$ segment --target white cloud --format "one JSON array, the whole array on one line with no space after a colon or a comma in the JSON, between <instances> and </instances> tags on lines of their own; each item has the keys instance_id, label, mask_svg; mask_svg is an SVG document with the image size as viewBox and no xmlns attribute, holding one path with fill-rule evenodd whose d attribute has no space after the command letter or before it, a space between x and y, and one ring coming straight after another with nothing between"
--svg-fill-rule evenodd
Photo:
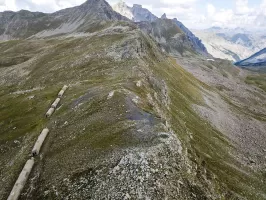
<instances>
[{"instance_id":1,"label":"white cloud","mask_svg":"<svg viewBox=\"0 0 266 200\"><path fill-rule=\"evenodd\" d=\"M248 2L248 0L236 0L236 14L243 14L241 15L246 14L248 14L254 11L254 9L249 7Z\"/></svg>"},{"instance_id":2,"label":"white cloud","mask_svg":"<svg viewBox=\"0 0 266 200\"><path fill-rule=\"evenodd\" d=\"M5 4L5 0L0 0L0 6L4 6Z\"/></svg>"},{"instance_id":3,"label":"white cloud","mask_svg":"<svg viewBox=\"0 0 266 200\"><path fill-rule=\"evenodd\" d=\"M261 4L256 5L250 0L225 0L228 1L234 1L235 6L229 9L223 9L215 6L215 2L211 3L205 3L205 10L199 7L199 5L207 1L199 0L125 0L128 5L139 4L143 5L143 7L148 9L159 17L165 12L169 18L177 18L190 28L196 28L212 26L213 25L229 27L253 27L260 26L262 27L266 25L266 0L261 0ZM9 10L17 11L21 9L25 9L33 11L49 12L50 13L65 8L80 5L87 0L0 0L0 11ZM118 0L107 0L111 4L118 2ZM250 6L251 2L254 5Z\"/></svg>"},{"instance_id":4,"label":"white cloud","mask_svg":"<svg viewBox=\"0 0 266 200\"><path fill-rule=\"evenodd\" d=\"M14 11L18 10L16 4L15 0L0 0L0 11L10 10L14 10Z\"/></svg>"},{"instance_id":5,"label":"white cloud","mask_svg":"<svg viewBox=\"0 0 266 200\"><path fill-rule=\"evenodd\" d=\"M213 16L215 14L216 10L216 8L211 4L207 4L207 11L209 16Z\"/></svg>"},{"instance_id":6,"label":"white cloud","mask_svg":"<svg viewBox=\"0 0 266 200\"><path fill-rule=\"evenodd\" d=\"M225 9L214 6L216 2L212 3L205 3L206 11L202 10L199 5L204 3L206 1L200 0L136 0L125 0L130 6L134 3L145 4L149 4L149 8L153 13L159 17L164 13L166 13L168 18L177 18L190 28L204 28L212 26L218 26L234 28L238 27L249 28L258 28L255 26L263 26L266 22L263 21L266 20L266 0L261 0L261 5L255 5L254 2L246 0L225 0L225 4L229 1L234 1L234 7ZM248 3L253 3L252 8Z\"/></svg>"},{"instance_id":7,"label":"white cloud","mask_svg":"<svg viewBox=\"0 0 266 200\"><path fill-rule=\"evenodd\" d=\"M266 0L263 0L260 5L253 5L253 7L250 7L249 2L248 0L235 0L235 7L234 7L230 9L224 9L218 8L211 4L207 4L206 7L206 11L207 15L203 22L205 25L212 26L217 26L234 28L238 27L250 29L264 28L266 24Z\"/></svg>"},{"instance_id":8,"label":"white cloud","mask_svg":"<svg viewBox=\"0 0 266 200\"><path fill-rule=\"evenodd\" d=\"M32 11L38 11L51 13L52 12L69 7L73 7L74 6L79 5L85 2L87 0L0 0L0 11L10 10L14 11L18 11L19 10L24 9Z\"/></svg>"}]
</instances>

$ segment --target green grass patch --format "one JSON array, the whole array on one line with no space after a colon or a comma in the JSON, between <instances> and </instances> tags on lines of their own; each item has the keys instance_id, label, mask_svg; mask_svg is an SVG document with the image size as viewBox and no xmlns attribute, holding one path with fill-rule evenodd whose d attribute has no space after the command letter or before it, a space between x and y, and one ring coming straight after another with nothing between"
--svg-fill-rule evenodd
<instances>
[{"instance_id":1,"label":"green grass patch","mask_svg":"<svg viewBox=\"0 0 266 200\"><path fill-rule=\"evenodd\" d=\"M248 85L249 84L256 86L260 88L266 92L266 74L262 74L258 75L251 75L247 76L245 81Z\"/></svg>"},{"instance_id":2,"label":"green grass patch","mask_svg":"<svg viewBox=\"0 0 266 200\"><path fill-rule=\"evenodd\" d=\"M198 80L192 75L187 72L181 67L177 65L174 59L165 58L165 62L154 62L151 55L147 59L147 63L150 63L150 67L154 72L156 74L164 80L166 80L170 94L171 102L169 116L171 120L172 127L184 145L189 149L191 159L199 165L205 160L207 168L218 177L217 182L213 181L218 193L224 193L224 189L221 189L222 182L228 189L228 190L250 199L263 199L263 193L266 194L266 189L261 187L260 177L247 169L242 167L230 153L234 151L234 148L228 138L211 126L208 122L204 120L193 110L192 105L194 104L201 105L205 104L202 97L204 90L213 89ZM237 68L229 69L231 76L237 75L239 70ZM226 63L221 62L218 66L224 66ZM189 138L192 134L193 139ZM223 70L228 67L223 67Z\"/></svg>"}]
</instances>

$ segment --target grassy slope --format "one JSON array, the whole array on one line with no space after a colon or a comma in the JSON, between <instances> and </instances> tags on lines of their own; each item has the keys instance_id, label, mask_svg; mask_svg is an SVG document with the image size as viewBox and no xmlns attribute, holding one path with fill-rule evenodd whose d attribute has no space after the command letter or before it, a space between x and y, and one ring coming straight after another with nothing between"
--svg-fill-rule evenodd
<instances>
[{"instance_id":1,"label":"grassy slope","mask_svg":"<svg viewBox=\"0 0 266 200\"><path fill-rule=\"evenodd\" d=\"M202 88L214 90L196 79L182 68L176 64L175 60L169 59L167 63L153 63L154 71L165 80L167 80L168 87L170 88L171 106L170 116L173 127L175 131L188 148L188 152L191 153L190 157L200 166L203 164L209 170L218 176L218 182L222 182L226 184L229 189L239 195L248 199L264 199L266 191L262 184L261 185L262 174L254 174L247 169L243 168L239 165L229 152L234 150L227 138L224 137L223 134L212 128L210 124L202 119L193 111L192 106L194 104L203 104L201 97ZM216 186L219 193L223 193L223 187L221 184ZM225 194L226 199L231 199L234 195L230 194ZM192 133L193 139L189 140L189 133ZM231 73L230 70L225 70Z\"/></svg>"},{"instance_id":2,"label":"grassy slope","mask_svg":"<svg viewBox=\"0 0 266 200\"><path fill-rule=\"evenodd\" d=\"M48 126L52 131L44 148L45 152L45 159L40 161L43 172L41 179L46 184L48 179L50 183L57 184L57 178L77 173L81 169L86 168L86 164L102 156L107 152L117 148L123 148L140 145L149 145L149 141L142 141L132 138L129 133L135 125L127 121L127 116L120 114L125 112L126 99L124 89L134 92L144 100L142 109L155 112L151 105L145 100L147 93L151 93L153 89L146 87L142 89L137 88L134 83L141 78L138 72L146 69L139 65L139 60L133 58L114 60L105 56L111 46L116 43L121 46L129 44L122 42L129 36L121 33L115 35L95 36L88 38L76 38L59 40L29 41L12 41L0 44L1 52L1 59L16 57L20 48L25 47L31 42L37 46L32 53L32 47L18 54L28 55L37 58L29 67L30 74L28 79L21 79L18 85L15 80L10 80L10 86L0 86L0 111L1 115L0 132L1 155L0 160L1 179L6 178L3 198L8 192L20 171L41 128ZM249 199L262 199L261 192L266 192L261 185L260 178L252 174L244 173L239 165L231 156L228 151L233 149L228 140L194 112L192 108L192 104L203 104L201 94L202 88L211 89L196 79L175 63L172 58L163 58L154 45L148 38L142 38L146 43L148 53L144 59L150 70L167 83L171 100L170 111L164 110L171 122L172 127L188 150L189 157L199 168L197 175L200 181L205 176L203 171L204 167L208 172L216 175L218 179L210 179L216 186L217 192L222 194L227 199L233 198L234 194L226 192L227 187L233 192ZM49 123L43 116L45 112L63 84L72 84L63 100L60 108ZM15 91L31 89L35 87L45 88L40 91L36 90L25 94L14 94ZM107 101L107 94L113 90L117 91L111 100ZM14 140L21 141L19 145L15 144ZM3 68L9 66L5 60ZM27 99L32 95L36 96L31 100ZM89 150L91 155L85 154ZM139 67L136 73L135 66ZM9 155L18 155L13 158ZM191 175L185 174L189 179ZM191 132L193 139L189 137Z\"/></svg>"},{"instance_id":3,"label":"grassy slope","mask_svg":"<svg viewBox=\"0 0 266 200\"><path fill-rule=\"evenodd\" d=\"M123 44L123 40L128 37L127 42L131 40L129 35L119 33L105 36L95 36L88 38L76 38L56 40L30 41L13 41L1 43L3 54L1 58L5 58L8 51L10 57L20 54L32 54L34 61L26 67L29 72L28 79L13 77L5 83L10 86L1 86L0 112L1 116L0 132L1 150L1 179L4 186L0 191L4 200L16 178L25 162L41 128L47 126L52 130L45 148L47 158L42 164L47 167L43 170L43 178L54 183L59 183L56 178L63 178L67 173L74 174L78 163L82 162L78 167L80 168L98 157L115 148L121 148L142 145L150 145L150 141L141 141L130 137L130 129L134 128L134 123L128 122L126 114L126 99L124 90L129 89L140 92L140 98L144 92L136 88L134 68L137 64L136 59L130 58L118 61L106 56L106 52L110 52L110 47L114 44L127 45L127 43ZM60 108L55 114L51 121L44 119L44 115L63 84L70 84L71 88L67 92ZM29 91L24 94L13 94L17 91L30 90L37 87L42 89L34 91ZM107 102L108 93L113 90L117 90L113 98ZM17 53L22 48L30 44L34 44L36 48L30 48ZM93 152L90 156L84 151L86 147ZM144 101L143 107L149 109L150 105ZM6 62L3 69L10 65ZM75 155L80 148L79 156ZM19 145L13 142L19 140ZM60 172L54 171L60 167ZM136 42L132 39L132 45ZM68 126L64 125L67 120ZM10 154L15 155L10 158ZM35 97L29 100L31 96Z\"/></svg>"},{"instance_id":4,"label":"grassy slope","mask_svg":"<svg viewBox=\"0 0 266 200\"><path fill-rule=\"evenodd\" d=\"M262 74L254 75L247 76L245 81L247 84L251 84L256 86L260 88L265 91L266 91L266 74L264 73L260 73Z\"/></svg>"}]
</instances>

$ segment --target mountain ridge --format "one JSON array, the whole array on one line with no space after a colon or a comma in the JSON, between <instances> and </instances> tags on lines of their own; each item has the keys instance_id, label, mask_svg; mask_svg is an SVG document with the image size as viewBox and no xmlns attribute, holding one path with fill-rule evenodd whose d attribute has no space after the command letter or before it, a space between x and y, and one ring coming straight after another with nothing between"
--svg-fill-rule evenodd
<instances>
[{"instance_id":1,"label":"mountain ridge","mask_svg":"<svg viewBox=\"0 0 266 200\"><path fill-rule=\"evenodd\" d=\"M129 17L135 22L141 22L146 21L152 23L156 23L156 20L160 19L147 9L142 7L141 5L134 4L132 8L126 5L126 3L122 1L114 5L113 9L121 14ZM189 29L185 27L183 23L179 21L176 18L171 20L184 32L187 37L188 41L191 43L191 47L197 52L203 55L207 56L209 55L206 48L205 47L202 43L200 39L195 36ZM161 18L163 19L167 19L167 17L165 13Z\"/></svg>"},{"instance_id":2,"label":"mountain ridge","mask_svg":"<svg viewBox=\"0 0 266 200\"><path fill-rule=\"evenodd\" d=\"M228 61L220 59L209 59L195 50L187 34L171 19L159 18L152 22L144 21L136 23L112 11L106 2L93 1L91 10L85 5L57 12L52 18L45 16L35 19L28 13L23 11L10 23L13 27L9 30L15 34L21 33L20 39L0 41L0 186L0 200L6 200L42 129L47 127L50 131L32 170L21 194L20 200L105 199L160 199L212 200L217 199L264 200L266 195L265 181L266 111L266 86L263 76L258 83L257 74L234 66ZM63 85L69 86L51 118L45 118L45 113L52 105ZM20 29L16 32L17 24Z\"/></svg>"},{"instance_id":3,"label":"mountain ridge","mask_svg":"<svg viewBox=\"0 0 266 200\"><path fill-rule=\"evenodd\" d=\"M106 1L102 0L88 0L79 6L64 9L53 13L49 13L33 12L23 10L16 12L4 12L0 13L0 26L2 27L0 30L0 38L4 40L13 39L26 38L31 37L37 34L38 37L50 36L63 34L77 32L85 32L92 28L96 22L113 21L128 21L127 18L114 11L111 7Z\"/></svg>"},{"instance_id":4,"label":"mountain ridge","mask_svg":"<svg viewBox=\"0 0 266 200\"><path fill-rule=\"evenodd\" d=\"M236 66L239 66L245 68L252 69L250 70L265 71L266 73L266 48L263 49L249 57L245 59L235 63Z\"/></svg>"}]
</instances>

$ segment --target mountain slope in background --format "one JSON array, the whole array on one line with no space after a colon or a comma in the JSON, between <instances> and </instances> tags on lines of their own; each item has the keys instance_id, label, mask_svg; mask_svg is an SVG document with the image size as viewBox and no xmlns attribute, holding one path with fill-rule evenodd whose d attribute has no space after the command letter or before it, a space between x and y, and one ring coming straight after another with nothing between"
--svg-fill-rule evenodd
<instances>
[{"instance_id":1,"label":"mountain slope in background","mask_svg":"<svg viewBox=\"0 0 266 200\"><path fill-rule=\"evenodd\" d=\"M137 4L133 4L133 7L129 7L124 1L119 1L117 4L113 5L113 9L117 12L135 22L140 22L145 21L152 22L159 18L157 17L151 13L148 9L143 8L142 5Z\"/></svg>"},{"instance_id":2,"label":"mountain slope in background","mask_svg":"<svg viewBox=\"0 0 266 200\"><path fill-rule=\"evenodd\" d=\"M256 70L261 70L266 71L266 48L265 48L246 59L243 60L235 63L235 65L251 69Z\"/></svg>"},{"instance_id":3,"label":"mountain slope in background","mask_svg":"<svg viewBox=\"0 0 266 200\"><path fill-rule=\"evenodd\" d=\"M244 59L248 57L262 49L266 47L266 39L265 35L259 32L251 32L244 29L237 28L235 29L225 29L217 27L213 27L205 30L193 30L196 36L198 36L206 47L209 53L215 57L219 58L226 59L236 62Z\"/></svg>"},{"instance_id":4,"label":"mountain slope in background","mask_svg":"<svg viewBox=\"0 0 266 200\"><path fill-rule=\"evenodd\" d=\"M113 5L113 9L122 15L123 15L129 18L135 22L148 22L152 23L159 19L159 18L154 15L148 10L139 5L134 4L132 8L126 5L126 3L122 1L118 2L120 3ZM207 49L205 47L197 37L187 28L179 21L176 19L171 20L184 32L189 43L190 43L192 48L197 52L206 56L208 55ZM166 15L165 13L162 17L163 20L167 19Z\"/></svg>"},{"instance_id":5,"label":"mountain slope in background","mask_svg":"<svg viewBox=\"0 0 266 200\"><path fill-rule=\"evenodd\" d=\"M38 12L31 12L23 10L18 12L14 12L8 11L0 13L0 39L5 40L12 39L27 38L32 36L39 37L46 37L56 35L78 32L88 32L94 28L95 24L101 22L103 27L106 21L127 20L126 18L119 14L114 11L108 3L103 0L90 0L79 6L62 10L51 14L47 14Z\"/></svg>"},{"instance_id":6,"label":"mountain slope in background","mask_svg":"<svg viewBox=\"0 0 266 200\"><path fill-rule=\"evenodd\" d=\"M196 50L196 51L200 52L204 52L202 53L206 55L208 54L208 52L206 48L200 39L197 37L187 28L179 21L176 19L174 19L174 21L180 29L184 31L185 35L186 34L190 41L192 41L193 46Z\"/></svg>"},{"instance_id":7,"label":"mountain slope in background","mask_svg":"<svg viewBox=\"0 0 266 200\"><path fill-rule=\"evenodd\" d=\"M193 45L193 43L188 38L186 34L178 27L174 21L166 18L159 18L153 22L141 22L137 23L137 24L141 30L145 32L147 34L153 37L160 46L161 49L172 55L183 55L181 56L188 55L186 56L191 55L196 56L196 52L198 52Z\"/></svg>"}]
</instances>

